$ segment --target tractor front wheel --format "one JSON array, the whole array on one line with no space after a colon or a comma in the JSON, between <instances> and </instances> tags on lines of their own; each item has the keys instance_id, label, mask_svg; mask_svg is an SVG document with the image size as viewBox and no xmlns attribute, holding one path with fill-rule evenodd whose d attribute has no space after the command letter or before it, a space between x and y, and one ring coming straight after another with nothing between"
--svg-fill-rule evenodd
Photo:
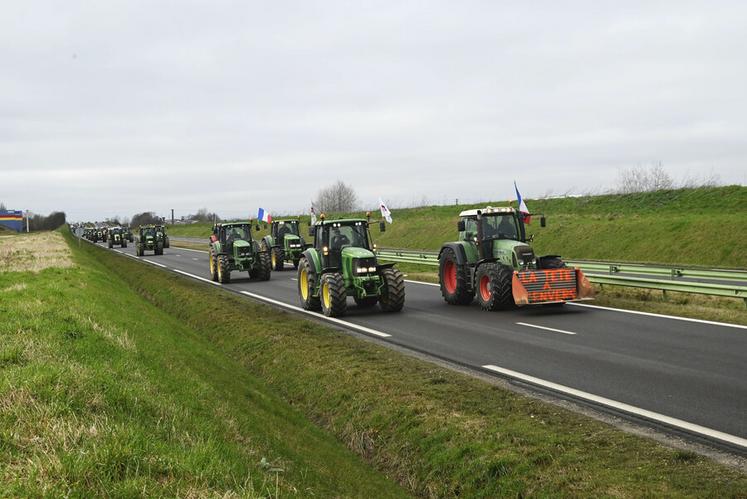
<instances>
[{"instance_id":1,"label":"tractor front wheel","mask_svg":"<svg viewBox=\"0 0 747 499\"><path fill-rule=\"evenodd\" d=\"M230 283L230 274L231 274L229 261L227 255L220 255L217 260L217 264L218 280L221 284L225 284Z\"/></svg>"},{"instance_id":2,"label":"tractor front wheel","mask_svg":"<svg viewBox=\"0 0 747 499\"><path fill-rule=\"evenodd\" d=\"M322 275L320 290L322 310L323 314L328 317L337 317L345 314L347 305L347 293L342 274L335 272Z\"/></svg>"},{"instance_id":3,"label":"tractor front wheel","mask_svg":"<svg viewBox=\"0 0 747 499\"><path fill-rule=\"evenodd\" d=\"M272 270L279 271L284 270L284 261L285 257L284 250L279 247L273 247L271 250Z\"/></svg>"},{"instance_id":4,"label":"tractor front wheel","mask_svg":"<svg viewBox=\"0 0 747 499\"><path fill-rule=\"evenodd\" d=\"M443 297L446 302L453 305L467 305L471 303L474 297L474 291L471 290L469 284L469 270L466 265L460 265L457 260L454 250L450 248L446 248L442 251L439 261L439 273L440 289Z\"/></svg>"},{"instance_id":5,"label":"tractor front wheel","mask_svg":"<svg viewBox=\"0 0 747 499\"><path fill-rule=\"evenodd\" d=\"M215 254L211 248L209 255L209 268L212 282L218 282L218 267Z\"/></svg>"},{"instance_id":6,"label":"tractor front wheel","mask_svg":"<svg viewBox=\"0 0 747 499\"><path fill-rule=\"evenodd\" d=\"M401 271L395 268L385 268L381 275L384 282L381 295L379 298L379 304L383 312L398 312L402 310L405 300L405 289L404 276Z\"/></svg>"},{"instance_id":7,"label":"tractor front wheel","mask_svg":"<svg viewBox=\"0 0 747 499\"><path fill-rule=\"evenodd\" d=\"M320 298L313 296L316 289L316 282L317 276L310 263L306 258L302 258L299 263L297 278L298 285L299 297L302 307L306 310L311 310L318 311L321 307Z\"/></svg>"},{"instance_id":8,"label":"tractor front wheel","mask_svg":"<svg viewBox=\"0 0 747 499\"><path fill-rule=\"evenodd\" d=\"M108 248L113 248L113 242L114 241L110 240L108 242Z\"/></svg>"},{"instance_id":9,"label":"tractor front wheel","mask_svg":"<svg viewBox=\"0 0 747 499\"><path fill-rule=\"evenodd\" d=\"M260 280L265 281L269 280L271 276L271 272L272 268L270 255L266 251L262 251L258 253L258 260L256 264L255 271L255 277Z\"/></svg>"},{"instance_id":10,"label":"tractor front wheel","mask_svg":"<svg viewBox=\"0 0 747 499\"><path fill-rule=\"evenodd\" d=\"M144 255L144 248L142 245L138 245L136 250L136 254L139 258L140 257Z\"/></svg>"},{"instance_id":11,"label":"tractor front wheel","mask_svg":"<svg viewBox=\"0 0 747 499\"><path fill-rule=\"evenodd\" d=\"M511 269L505 265L494 263L486 263L479 267L476 274L477 299L482 309L489 311L510 309L515 307L512 290L512 283L513 273Z\"/></svg>"}]
</instances>

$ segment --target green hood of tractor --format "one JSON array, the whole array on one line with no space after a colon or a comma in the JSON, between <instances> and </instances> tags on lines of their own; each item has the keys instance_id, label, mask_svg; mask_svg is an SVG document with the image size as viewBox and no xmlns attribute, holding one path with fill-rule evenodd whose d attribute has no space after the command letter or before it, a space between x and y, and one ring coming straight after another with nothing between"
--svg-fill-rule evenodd
<instances>
[{"instance_id":1,"label":"green hood of tractor","mask_svg":"<svg viewBox=\"0 0 747 499\"><path fill-rule=\"evenodd\" d=\"M493 256L504 264L517 269L517 262L521 261L524 255L533 254L531 247L524 242L507 239L493 240ZM516 255L516 260L513 256Z\"/></svg>"},{"instance_id":2,"label":"green hood of tractor","mask_svg":"<svg viewBox=\"0 0 747 499\"><path fill-rule=\"evenodd\" d=\"M251 246L251 243L247 241L240 239L233 241L233 247L236 248L241 248Z\"/></svg>"},{"instance_id":3,"label":"green hood of tractor","mask_svg":"<svg viewBox=\"0 0 747 499\"><path fill-rule=\"evenodd\" d=\"M341 253L343 261L355 258L374 258L375 256L373 252L367 249L358 247L346 247L342 249Z\"/></svg>"}]
</instances>

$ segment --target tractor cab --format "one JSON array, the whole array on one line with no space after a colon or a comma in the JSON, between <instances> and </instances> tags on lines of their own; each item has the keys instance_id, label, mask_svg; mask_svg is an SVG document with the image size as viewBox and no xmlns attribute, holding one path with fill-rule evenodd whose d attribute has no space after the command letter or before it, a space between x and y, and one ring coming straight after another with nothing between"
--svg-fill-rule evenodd
<instances>
[{"instance_id":1,"label":"tractor cab","mask_svg":"<svg viewBox=\"0 0 747 499\"><path fill-rule=\"evenodd\" d=\"M278 221L272 221L271 235L278 245L283 245L286 236L295 236L300 237L299 226L298 220L282 220Z\"/></svg>"},{"instance_id":2,"label":"tractor cab","mask_svg":"<svg viewBox=\"0 0 747 499\"><path fill-rule=\"evenodd\" d=\"M156 228L153 226L144 226L140 227L140 236L141 240L155 239L156 237Z\"/></svg>"},{"instance_id":3,"label":"tractor cab","mask_svg":"<svg viewBox=\"0 0 747 499\"><path fill-rule=\"evenodd\" d=\"M314 229L314 247L321 253L323 268L341 268L343 250L351 248L344 252L354 258L374 258L372 246L368 228L369 222L364 219L351 219L347 220L336 220L327 222L323 221L317 223Z\"/></svg>"}]
</instances>

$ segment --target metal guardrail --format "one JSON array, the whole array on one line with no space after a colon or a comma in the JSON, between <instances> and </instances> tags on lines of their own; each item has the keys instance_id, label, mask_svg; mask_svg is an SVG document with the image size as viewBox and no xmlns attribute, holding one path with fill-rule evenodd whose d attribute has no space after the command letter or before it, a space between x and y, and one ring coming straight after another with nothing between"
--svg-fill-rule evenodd
<instances>
[{"instance_id":1,"label":"metal guardrail","mask_svg":"<svg viewBox=\"0 0 747 499\"><path fill-rule=\"evenodd\" d=\"M620 286L699 294L725 297L742 298L747 305L747 286L735 283L723 284L680 280L681 278L710 279L747 282L747 271L660 266L640 264L627 264L607 262L569 260L568 264L582 269L591 282L602 285L606 284ZM438 266L438 254L433 252L399 249L382 249L377 250L378 256L383 260L432 266ZM620 274L629 274L667 276L669 279L663 279L625 275Z\"/></svg>"}]
</instances>

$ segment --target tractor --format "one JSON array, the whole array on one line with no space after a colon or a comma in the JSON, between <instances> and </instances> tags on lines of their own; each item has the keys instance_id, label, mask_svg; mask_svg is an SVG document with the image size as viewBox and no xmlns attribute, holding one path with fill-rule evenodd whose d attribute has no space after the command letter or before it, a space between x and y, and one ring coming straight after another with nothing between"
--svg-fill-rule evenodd
<instances>
[{"instance_id":1,"label":"tractor","mask_svg":"<svg viewBox=\"0 0 747 499\"><path fill-rule=\"evenodd\" d=\"M261 248L258 242L252 239L252 222L247 222L217 223L213 229L213 233L210 238L209 259L209 267L212 280L221 283L229 283L231 278L231 272L235 270L242 271L248 271L250 278L266 281L270 279L271 273L271 258L269 252ZM259 230L258 224L255 230Z\"/></svg>"},{"instance_id":2,"label":"tractor","mask_svg":"<svg viewBox=\"0 0 747 499\"><path fill-rule=\"evenodd\" d=\"M116 245L120 246L122 248L127 248L127 240L124 236L123 230L119 227L112 227L108 232L108 247L111 248Z\"/></svg>"},{"instance_id":3,"label":"tractor","mask_svg":"<svg viewBox=\"0 0 747 499\"><path fill-rule=\"evenodd\" d=\"M299 261L306 245L304 240L301 236L299 230L299 221L296 219L292 220L272 220L270 234L263 238L262 243L262 248L270 251L272 265L273 271L280 271L284 270L284 263L287 261L293 263L294 269L298 268Z\"/></svg>"},{"instance_id":4,"label":"tractor","mask_svg":"<svg viewBox=\"0 0 747 499\"><path fill-rule=\"evenodd\" d=\"M298 266L298 291L302 307L307 310L322 311L326 317L342 316L347 311L347 297L352 296L359 307L370 308L378 304L384 312L398 312L402 310L405 299L404 275L391 264L378 264L369 232L370 219L344 219L327 221L323 217L310 228L309 235L314 237L314 243L302 253ZM385 222L380 222L380 230L385 231Z\"/></svg>"},{"instance_id":5,"label":"tractor","mask_svg":"<svg viewBox=\"0 0 747 499\"><path fill-rule=\"evenodd\" d=\"M130 242L134 242L134 236L130 227L126 226L122 226L122 237L128 241Z\"/></svg>"},{"instance_id":6,"label":"tractor","mask_svg":"<svg viewBox=\"0 0 747 499\"><path fill-rule=\"evenodd\" d=\"M164 243L164 248L170 248L170 241L168 236L166 232L166 227L163 225L155 225L156 230L161 233Z\"/></svg>"},{"instance_id":7,"label":"tractor","mask_svg":"<svg viewBox=\"0 0 747 499\"><path fill-rule=\"evenodd\" d=\"M556 255L537 257L529 244L534 238L526 235L525 221L530 215L521 213L510 207L473 209L460 212L458 223L459 240L444 244L439 253L439 276L441 293L446 302L453 305L469 305L476 295L481 308L488 311L512 309L517 306L540 304L561 305L566 302L592 299L594 294L593 288L580 269L569 267ZM545 216L540 217L540 227L546 226Z\"/></svg>"},{"instance_id":8,"label":"tractor","mask_svg":"<svg viewBox=\"0 0 747 499\"><path fill-rule=\"evenodd\" d=\"M137 256L144 256L146 250L154 252L154 255L163 255L164 243L162 233L158 231L156 227L152 225L147 225L145 226L140 226L139 231L139 236L136 249Z\"/></svg>"}]
</instances>

